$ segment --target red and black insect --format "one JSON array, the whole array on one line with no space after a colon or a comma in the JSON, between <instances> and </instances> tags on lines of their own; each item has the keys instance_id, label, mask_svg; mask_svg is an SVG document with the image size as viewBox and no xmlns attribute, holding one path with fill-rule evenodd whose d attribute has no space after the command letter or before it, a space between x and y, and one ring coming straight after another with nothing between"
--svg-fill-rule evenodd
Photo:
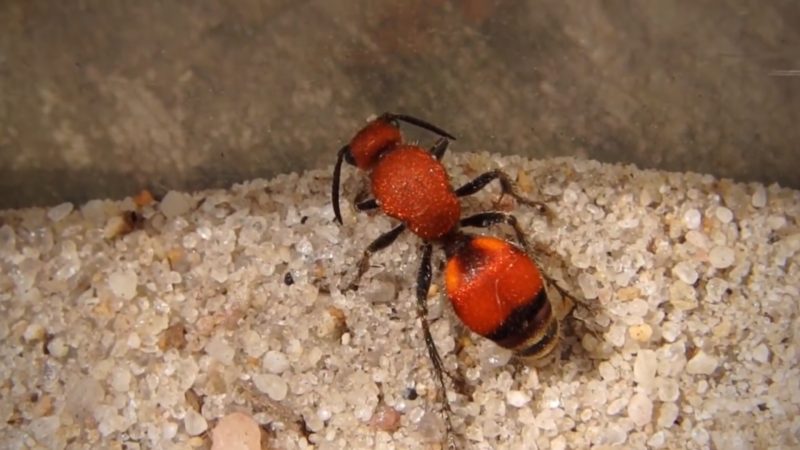
<instances>
[{"instance_id":1,"label":"red and black insect","mask_svg":"<svg viewBox=\"0 0 800 450\"><path fill-rule=\"evenodd\" d=\"M508 175L498 170L489 171L456 189L452 188L447 172L440 161L453 135L427 122L407 115L385 113L369 123L339 152L333 175L332 203L336 221L342 223L339 201L340 169L344 160L369 173L373 198L357 203L356 208L363 211L377 208L402 222L369 244L358 264L358 273L347 289L354 289L368 268L371 255L388 246L407 228L424 240L416 290L418 316L421 322L426 346L441 388L448 435L452 430L449 405L446 398L442 362L430 333L427 315L427 298L432 276L431 257L434 244L441 245L446 255L445 283L447 294L458 317L468 328L525 358L540 359L550 354L560 341L559 324L547 295L544 276L530 255L524 234L513 215L500 212L484 212L462 218L459 198L476 193L493 180L500 181L503 194L509 195L521 203L546 211L546 205L521 196ZM399 127L400 121L412 124L439 135L440 139L429 150L403 142ZM465 233L461 227L487 227L504 222L514 228L517 245L498 238Z\"/></svg>"}]
</instances>

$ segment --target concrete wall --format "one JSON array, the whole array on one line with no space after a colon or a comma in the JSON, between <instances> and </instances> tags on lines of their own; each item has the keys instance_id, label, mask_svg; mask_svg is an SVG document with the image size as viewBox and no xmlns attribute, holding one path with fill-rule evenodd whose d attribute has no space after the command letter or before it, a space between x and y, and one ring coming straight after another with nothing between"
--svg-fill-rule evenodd
<instances>
[{"instance_id":1,"label":"concrete wall","mask_svg":"<svg viewBox=\"0 0 800 450\"><path fill-rule=\"evenodd\" d=\"M425 0L311 0L152 2L7 0L0 3L0 208L129 195L145 187L157 193L173 188L188 189L221 186L240 180L332 164L336 151L370 115L387 110L407 112L428 119L460 137L453 150L485 150L539 157L574 155L681 171L709 172L720 176L800 186L800 2L739 0L724 2Z\"/></svg>"}]
</instances>

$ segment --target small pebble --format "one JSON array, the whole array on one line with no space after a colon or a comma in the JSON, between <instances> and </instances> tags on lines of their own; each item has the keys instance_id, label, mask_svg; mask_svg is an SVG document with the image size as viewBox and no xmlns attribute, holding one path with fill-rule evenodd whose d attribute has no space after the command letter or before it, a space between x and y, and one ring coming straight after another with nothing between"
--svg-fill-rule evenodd
<instances>
[{"instance_id":1,"label":"small pebble","mask_svg":"<svg viewBox=\"0 0 800 450\"><path fill-rule=\"evenodd\" d=\"M693 264L688 261L682 261L672 267L672 273L682 281L687 284L690 285L694 284L698 278L698 272L694 269Z\"/></svg>"},{"instance_id":2,"label":"small pebble","mask_svg":"<svg viewBox=\"0 0 800 450\"><path fill-rule=\"evenodd\" d=\"M519 408L525 405L531 401L531 397L527 393L517 390L509 390L506 395L507 403L512 406Z\"/></svg>"},{"instance_id":3,"label":"small pebble","mask_svg":"<svg viewBox=\"0 0 800 450\"><path fill-rule=\"evenodd\" d=\"M176 349L181 350L186 347L187 342L186 337L187 333L185 327L182 323L177 323L170 326L163 331L159 338L158 344L162 351L165 351L171 349ZM129 346L130 344L130 338L129 340Z\"/></svg>"},{"instance_id":4,"label":"small pebble","mask_svg":"<svg viewBox=\"0 0 800 450\"><path fill-rule=\"evenodd\" d=\"M54 407L54 398L48 394L44 394L38 398L36 402L31 409L32 417L42 417L53 413Z\"/></svg>"},{"instance_id":5,"label":"small pebble","mask_svg":"<svg viewBox=\"0 0 800 450\"><path fill-rule=\"evenodd\" d=\"M567 442L566 438L562 435L558 435L551 441L550 442L550 449L553 450L566 450L567 448Z\"/></svg>"},{"instance_id":6,"label":"small pebble","mask_svg":"<svg viewBox=\"0 0 800 450\"><path fill-rule=\"evenodd\" d=\"M671 284L669 290L669 301L677 310L688 311L697 308L698 304L697 296L694 287L680 280L677 280Z\"/></svg>"},{"instance_id":7,"label":"small pebble","mask_svg":"<svg viewBox=\"0 0 800 450\"><path fill-rule=\"evenodd\" d=\"M57 336L51 340L47 345L47 349L49 354L57 358L61 358L65 357L68 353L69 347L66 343L63 337Z\"/></svg>"},{"instance_id":8,"label":"small pebble","mask_svg":"<svg viewBox=\"0 0 800 450\"><path fill-rule=\"evenodd\" d=\"M705 447L708 443L710 438L709 434L705 429L700 427L697 427L692 430L691 435L693 441L702 447Z\"/></svg>"},{"instance_id":9,"label":"small pebble","mask_svg":"<svg viewBox=\"0 0 800 450\"><path fill-rule=\"evenodd\" d=\"M701 232L697 230L691 230L685 234L687 242L700 249L704 249L708 247L708 239L706 235Z\"/></svg>"},{"instance_id":10,"label":"small pebble","mask_svg":"<svg viewBox=\"0 0 800 450\"><path fill-rule=\"evenodd\" d=\"M290 366L289 360L284 353L277 351L269 351L262 357L262 368L271 373L276 374L280 374L287 370Z\"/></svg>"},{"instance_id":11,"label":"small pebble","mask_svg":"<svg viewBox=\"0 0 800 450\"><path fill-rule=\"evenodd\" d=\"M258 374L253 377L253 381L257 389L266 394L273 400L277 401L281 401L286 398L288 391L288 384L279 376L267 373L268 374Z\"/></svg>"},{"instance_id":12,"label":"small pebble","mask_svg":"<svg viewBox=\"0 0 800 450\"><path fill-rule=\"evenodd\" d=\"M621 412L625 407L627 403L628 405L628 400L621 398L619 398L614 400L609 403L606 409L606 413L609 415L615 415Z\"/></svg>"},{"instance_id":13,"label":"small pebble","mask_svg":"<svg viewBox=\"0 0 800 450\"><path fill-rule=\"evenodd\" d=\"M615 381L618 377L617 369L608 361L602 361L599 365L598 370L602 378L606 381Z\"/></svg>"},{"instance_id":14,"label":"small pebble","mask_svg":"<svg viewBox=\"0 0 800 450\"><path fill-rule=\"evenodd\" d=\"M233 412L221 418L211 432L211 437L212 443L211 450L261 450L261 431L258 423L249 415L239 412Z\"/></svg>"},{"instance_id":15,"label":"small pebble","mask_svg":"<svg viewBox=\"0 0 800 450\"><path fill-rule=\"evenodd\" d=\"M154 198L151 192L145 189L144 189L135 196L132 199L136 206L141 207L148 206L154 202Z\"/></svg>"},{"instance_id":16,"label":"small pebble","mask_svg":"<svg viewBox=\"0 0 800 450\"><path fill-rule=\"evenodd\" d=\"M196 436L202 433L207 429L208 425L206 420L203 416L193 409L188 409L184 418L184 426L187 433L191 436Z\"/></svg>"},{"instance_id":17,"label":"small pebble","mask_svg":"<svg viewBox=\"0 0 800 450\"><path fill-rule=\"evenodd\" d=\"M505 367L506 365L513 355L511 351L493 346L484 346L480 354L481 363L484 367L495 368Z\"/></svg>"},{"instance_id":18,"label":"small pebble","mask_svg":"<svg viewBox=\"0 0 800 450\"><path fill-rule=\"evenodd\" d=\"M131 332L128 336L126 340L126 344L129 348L134 349L138 349L141 345L141 339L137 332Z\"/></svg>"},{"instance_id":19,"label":"small pebble","mask_svg":"<svg viewBox=\"0 0 800 450\"><path fill-rule=\"evenodd\" d=\"M304 417L305 425L308 430L314 433L317 433L323 430L325 426L325 422L320 418L318 414L310 414L305 416Z\"/></svg>"},{"instance_id":20,"label":"small pebble","mask_svg":"<svg viewBox=\"0 0 800 450\"><path fill-rule=\"evenodd\" d=\"M592 275L585 272L581 272L578 276L578 284L582 292L585 299L589 300L597 298L599 288L597 279Z\"/></svg>"},{"instance_id":21,"label":"small pebble","mask_svg":"<svg viewBox=\"0 0 800 450\"><path fill-rule=\"evenodd\" d=\"M173 218L181 215L187 212L191 209L192 204L190 196L184 193L175 191L169 191L162 200L159 207L162 213L168 218Z\"/></svg>"},{"instance_id":22,"label":"small pebble","mask_svg":"<svg viewBox=\"0 0 800 450\"><path fill-rule=\"evenodd\" d=\"M641 297L641 291L638 287L632 286L621 288L617 291L617 298L621 301L627 301L635 299Z\"/></svg>"},{"instance_id":23,"label":"small pebble","mask_svg":"<svg viewBox=\"0 0 800 450\"><path fill-rule=\"evenodd\" d=\"M751 201L753 207L759 208L763 208L767 203L767 194L765 189L763 185L758 185L755 190L752 196Z\"/></svg>"},{"instance_id":24,"label":"small pebble","mask_svg":"<svg viewBox=\"0 0 800 450\"><path fill-rule=\"evenodd\" d=\"M41 324L37 323L30 323L26 328L23 334L23 338L26 342L30 343L31 342L43 340L46 334L45 328Z\"/></svg>"},{"instance_id":25,"label":"small pebble","mask_svg":"<svg viewBox=\"0 0 800 450\"><path fill-rule=\"evenodd\" d=\"M752 355L754 360L760 363L766 363L769 359L769 354L770 354L769 350L765 344L762 343L753 349Z\"/></svg>"},{"instance_id":26,"label":"small pebble","mask_svg":"<svg viewBox=\"0 0 800 450\"><path fill-rule=\"evenodd\" d=\"M96 409L103 400L105 396L105 392L99 381L86 375L73 381L67 388L67 397L66 395L64 411L76 418L84 418Z\"/></svg>"},{"instance_id":27,"label":"small pebble","mask_svg":"<svg viewBox=\"0 0 800 450\"><path fill-rule=\"evenodd\" d=\"M735 253L733 249L727 246L716 246L709 252L709 261L712 266L718 269L723 269L731 266L735 261Z\"/></svg>"},{"instance_id":28,"label":"small pebble","mask_svg":"<svg viewBox=\"0 0 800 450\"><path fill-rule=\"evenodd\" d=\"M72 203L66 202L52 208L48 210L47 215L50 220L54 222L58 222L65 218L72 212L73 208Z\"/></svg>"},{"instance_id":29,"label":"small pebble","mask_svg":"<svg viewBox=\"0 0 800 450\"><path fill-rule=\"evenodd\" d=\"M80 209L81 213L86 220L95 224L101 224L106 220L105 201L101 200L93 199L84 204Z\"/></svg>"},{"instance_id":30,"label":"small pebble","mask_svg":"<svg viewBox=\"0 0 800 450\"><path fill-rule=\"evenodd\" d=\"M61 423L60 419L58 415L48 416L37 418L31 421L27 429L34 434L32 435L41 441L47 442L47 439L57 433ZM36 446L31 448L45 448Z\"/></svg>"},{"instance_id":31,"label":"small pebble","mask_svg":"<svg viewBox=\"0 0 800 450\"><path fill-rule=\"evenodd\" d=\"M686 371L690 374L696 374L709 375L718 367L718 360L715 358L707 354L701 350L696 353L688 362L686 366Z\"/></svg>"},{"instance_id":32,"label":"small pebble","mask_svg":"<svg viewBox=\"0 0 800 450\"><path fill-rule=\"evenodd\" d=\"M782 228L787 225L787 218L781 215L773 215L767 218L767 226L772 230L778 230Z\"/></svg>"},{"instance_id":33,"label":"small pebble","mask_svg":"<svg viewBox=\"0 0 800 450\"><path fill-rule=\"evenodd\" d=\"M131 214L122 213L111 217L106 221L103 234L106 239L113 239L129 233L133 230L133 224L131 219L136 218L135 213Z\"/></svg>"},{"instance_id":34,"label":"small pebble","mask_svg":"<svg viewBox=\"0 0 800 450\"><path fill-rule=\"evenodd\" d=\"M629 418L639 427L643 427L649 423L652 417L653 407L653 403L646 395L639 393L633 395L628 405L628 409L627 409Z\"/></svg>"},{"instance_id":35,"label":"small pebble","mask_svg":"<svg viewBox=\"0 0 800 450\"><path fill-rule=\"evenodd\" d=\"M109 383L114 391L121 392L126 392L130 389L131 376L131 372L123 365L119 365L113 369L109 381Z\"/></svg>"},{"instance_id":36,"label":"small pebble","mask_svg":"<svg viewBox=\"0 0 800 450\"><path fill-rule=\"evenodd\" d=\"M700 226L702 217L700 212L696 209L690 209L685 212L683 216L683 220L685 225L688 229L695 229Z\"/></svg>"},{"instance_id":37,"label":"small pebble","mask_svg":"<svg viewBox=\"0 0 800 450\"><path fill-rule=\"evenodd\" d=\"M170 421L165 421L162 426L162 438L166 440L171 440L177 435L178 425L177 423Z\"/></svg>"},{"instance_id":38,"label":"small pebble","mask_svg":"<svg viewBox=\"0 0 800 450\"><path fill-rule=\"evenodd\" d=\"M647 441L647 445L653 448L658 448L662 447L665 443L666 439L664 431L659 431L650 436L650 437Z\"/></svg>"},{"instance_id":39,"label":"small pebble","mask_svg":"<svg viewBox=\"0 0 800 450\"><path fill-rule=\"evenodd\" d=\"M621 426L617 424L611 424L603 428L602 433L602 438L603 442L612 448L616 448L622 445L626 440L628 436L627 430Z\"/></svg>"},{"instance_id":40,"label":"small pebble","mask_svg":"<svg viewBox=\"0 0 800 450\"><path fill-rule=\"evenodd\" d=\"M715 213L716 218L723 224L727 224L733 220L733 212L729 209L725 207L721 206L716 208Z\"/></svg>"},{"instance_id":41,"label":"small pebble","mask_svg":"<svg viewBox=\"0 0 800 450\"><path fill-rule=\"evenodd\" d=\"M681 329L679 325L674 322L668 321L661 324L661 334L664 339L668 342L674 342L680 334Z\"/></svg>"},{"instance_id":42,"label":"small pebble","mask_svg":"<svg viewBox=\"0 0 800 450\"><path fill-rule=\"evenodd\" d=\"M205 350L207 354L224 365L228 366L232 364L235 354L235 350L222 336L213 337L206 345Z\"/></svg>"},{"instance_id":43,"label":"small pebble","mask_svg":"<svg viewBox=\"0 0 800 450\"><path fill-rule=\"evenodd\" d=\"M629 333L630 337L638 342L644 343L649 341L653 333L652 327L647 324L641 324L629 327Z\"/></svg>"},{"instance_id":44,"label":"small pebble","mask_svg":"<svg viewBox=\"0 0 800 450\"><path fill-rule=\"evenodd\" d=\"M402 415L396 410L388 405L383 404L378 406L369 421L369 425L374 428L381 431L392 433L396 431L400 428Z\"/></svg>"},{"instance_id":45,"label":"small pebble","mask_svg":"<svg viewBox=\"0 0 800 450\"><path fill-rule=\"evenodd\" d=\"M665 402L673 402L677 400L680 392L679 385L677 381L671 378L667 378L659 377L656 382L658 390L658 396L660 401Z\"/></svg>"},{"instance_id":46,"label":"small pebble","mask_svg":"<svg viewBox=\"0 0 800 450\"><path fill-rule=\"evenodd\" d=\"M122 271L117 271L110 274L108 280L109 286L113 293L124 300L132 300L136 294L138 282L138 277L135 272L128 270L124 270Z\"/></svg>"},{"instance_id":47,"label":"small pebble","mask_svg":"<svg viewBox=\"0 0 800 450\"><path fill-rule=\"evenodd\" d=\"M650 389L654 385L656 371L658 366L658 362L656 352L652 350L640 350L638 353L634 362L633 373L634 381L646 389Z\"/></svg>"}]
</instances>

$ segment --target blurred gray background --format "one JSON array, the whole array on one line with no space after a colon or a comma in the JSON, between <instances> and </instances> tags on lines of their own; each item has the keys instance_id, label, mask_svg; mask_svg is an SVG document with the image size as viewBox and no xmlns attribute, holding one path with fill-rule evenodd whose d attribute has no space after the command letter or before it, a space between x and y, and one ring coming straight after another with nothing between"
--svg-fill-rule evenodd
<instances>
[{"instance_id":1,"label":"blurred gray background","mask_svg":"<svg viewBox=\"0 0 800 450\"><path fill-rule=\"evenodd\" d=\"M641 167L712 173L719 176L800 186L800 1L641 1L389 0L270 0L153 2L0 0L0 208L131 195L146 187L158 195L168 189L223 187L236 181L325 166L370 114L391 110L421 116L459 136L452 151L484 150L540 157L575 155L613 162L633 162Z\"/></svg>"}]
</instances>

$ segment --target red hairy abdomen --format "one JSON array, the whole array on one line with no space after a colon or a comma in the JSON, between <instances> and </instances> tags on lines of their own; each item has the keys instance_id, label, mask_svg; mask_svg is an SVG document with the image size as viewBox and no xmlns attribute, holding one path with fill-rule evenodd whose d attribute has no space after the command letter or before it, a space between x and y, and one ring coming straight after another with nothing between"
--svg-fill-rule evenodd
<instances>
[{"instance_id":1,"label":"red hairy abdomen","mask_svg":"<svg viewBox=\"0 0 800 450\"><path fill-rule=\"evenodd\" d=\"M452 302L455 312L466 326L480 335L487 336L498 330L514 310L533 301L544 287L540 271L532 260L521 250L507 242L493 237L477 237L449 260L445 272L445 278L447 293Z\"/></svg>"}]
</instances>

